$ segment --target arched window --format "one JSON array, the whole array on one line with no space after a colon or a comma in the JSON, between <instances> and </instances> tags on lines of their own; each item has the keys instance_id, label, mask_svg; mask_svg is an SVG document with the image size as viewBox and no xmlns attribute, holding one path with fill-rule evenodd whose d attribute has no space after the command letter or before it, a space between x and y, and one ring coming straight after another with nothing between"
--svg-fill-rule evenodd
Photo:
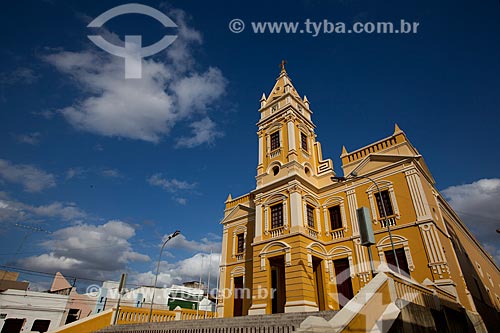
<instances>
[{"instance_id":1,"label":"arched window","mask_svg":"<svg viewBox=\"0 0 500 333\"><path fill-rule=\"evenodd\" d=\"M392 271L396 271L396 257L402 274L406 273L408 276L412 270L413 271L415 267L412 258L408 241L405 237L393 234L392 237L392 244L389 236L385 236L378 242L376 246L378 251L379 257L381 263L386 263ZM392 249L393 244L396 252L396 256L395 258Z\"/></svg>"}]
</instances>

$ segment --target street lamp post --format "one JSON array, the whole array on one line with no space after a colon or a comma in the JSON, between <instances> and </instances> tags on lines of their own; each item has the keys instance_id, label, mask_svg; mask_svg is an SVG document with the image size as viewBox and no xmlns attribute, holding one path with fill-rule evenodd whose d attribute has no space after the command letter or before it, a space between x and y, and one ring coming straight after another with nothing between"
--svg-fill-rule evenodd
<instances>
[{"instance_id":1,"label":"street lamp post","mask_svg":"<svg viewBox=\"0 0 500 333\"><path fill-rule=\"evenodd\" d=\"M157 282L158 275L159 273L159 269L162 253L166 244L167 244L169 240L175 237L180 234L180 230L176 230L173 234L169 235L162 245L158 259L156 272L155 277L154 285L151 302L149 315L148 322L151 322L153 307L155 294Z\"/></svg>"},{"instance_id":2,"label":"street lamp post","mask_svg":"<svg viewBox=\"0 0 500 333\"><path fill-rule=\"evenodd\" d=\"M387 227L388 232L392 250L395 260L398 273L401 274L399 263L396 253L392 236L390 225L387 220L387 216L384 202L383 202L381 193L377 182L371 178L367 176L362 175L358 175L354 170L346 177L331 177L332 181L342 182L351 179L355 179L364 178L370 180L375 186L378 194L379 194L381 202L383 216L382 217L383 222ZM376 201L376 196L375 199Z\"/></svg>"}]
</instances>

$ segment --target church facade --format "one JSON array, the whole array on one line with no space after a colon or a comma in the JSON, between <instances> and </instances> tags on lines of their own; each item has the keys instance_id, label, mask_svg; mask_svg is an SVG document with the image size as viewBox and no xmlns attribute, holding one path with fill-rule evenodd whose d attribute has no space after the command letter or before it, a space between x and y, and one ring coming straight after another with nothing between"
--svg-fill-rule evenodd
<instances>
[{"instance_id":1,"label":"church facade","mask_svg":"<svg viewBox=\"0 0 500 333\"><path fill-rule=\"evenodd\" d=\"M357 212L359 207L367 207L376 242L371 247L375 269L382 263L420 283L432 284L454 295L465 308L479 312L483 316L497 316L500 308L500 272L490 255L483 249L435 187L435 182L423 158L397 125L392 135L350 153L343 146L341 157L343 171L347 178L341 182L331 181L335 174L332 161L323 157L320 144L316 138L311 108L307 97L300 97L282 63L282 69L270 94L261 98L257 133L259 143L256 188L245 195L235 198L230 195L225 203L220 279L221 296L217 310L220 317L289 312L296 312L340 309L364 286L372 279L368 249L361 244Z\"/></svg>"}]
</instances>

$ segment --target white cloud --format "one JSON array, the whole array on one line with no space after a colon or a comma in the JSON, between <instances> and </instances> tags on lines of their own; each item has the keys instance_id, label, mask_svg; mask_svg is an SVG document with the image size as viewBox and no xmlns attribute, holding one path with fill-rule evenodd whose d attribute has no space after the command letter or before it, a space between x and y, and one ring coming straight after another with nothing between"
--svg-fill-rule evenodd
<instances>
[{"instance_id":1,"label":"white cloud","mask_svg":"<svg viewBox=\"0 0 500 333\"><path fill-rule=\"evenodd\" d=\"M102 169L100 173L101 173L102 176L112 178L122 178L123 176L117 169L105 168L107 169Z\"/></svg>"},{"instance_id":2,"label":"white cloud","mask_svg":"<svg viewBox=\"0 0 500 333\"><path fill-rule=\"evenodd\" d=\"M133 227L123 221L112 220L102 225L95 225L84 223L58 230L52 234L52 238L41 245L50 252L18 260L23 267L28 267L33 270L50 271L62 271L74 276L89 277L100 279L109 279L125 269L127 265L133 262L146 262L150 260L149 256L134 251L129 240L136 235Z\"/></svg>"},{"instance_id":3,"label":"white cloud","mask_svg":"<svg viewBox=\"0 0 500 333\"><path fill-rule=\"evenodd\" d=\"M149 272L135 273L130 276L130 282L135 285L146 286L151 286L154 284L155 276L156 272L148 271ZM172 275L170 268L168 272L160 271L158 275L157 282L157 287L169 287L173 284L178 284L182 282L182 278Z\"/></svg>"},{"instance_id":4,"label":"white cloud","mask_svg":"<svg viewBox=\"0 0 500 333\"><path fill-rule=\"evenodd\" d=\"M216 130L216 125L213 121L208 118L203 119L192 123L190 126L192 130L192 137L182 137L178 139L176 143L176 147L182 147L191 148L199 145L203 143L212 143L217 138L224 135Z\"/></svg>"},{"instance_id":5,"label":"white cloud","mask_svg":"<svg viewBox=\"0 0 500 333\"><path fill-rule=\"evenodd\" d=\"M183 181L175 179L168 179L163 177L162 173L156 173L147 179L147 182L151 185L160 187L169 192L175 193L180 190L188 190L196 188L196 183L190 183L186 181Z\"/></svg>"},{"instance_id":6,"label":"white cloud","mask_svg":"<svg viewBox=\"0 0 500 333\"><path fill-rule=\"evenodd\" d=\"M39 192L45 189L56 186L55 177L52 175L31 165L19 164L12 164L9 160L0 159L0 177L9 182L21 184L26 192Z\"/></svg>"},{"instance_id":7,"label":"white cloud","mask_svg":"<svg viewBox=\"0 0 500 333\"><path fill-rule=\"evenodd\" d=\"M158 277L158 286L169 286L180 283L199 279L201 274L203 282L207 281L209 269L211 277L210 280L211 287L215 288L217 283L217 275L221 256L220 252L221 248L221 236L209 233L206 237L199 240L191 240L186 238L182 233L172 239L166 244L165 248L173 253L184 252L194 253L189 257L173 262L162 261L160 264L160 269ZM131 275L131 281L136 284L143 285L152 285L154 280L155 269L147 272L136 272ZM167 234L158 245L159 248L169 235ZM166 250L162 258L169 257Z\"/></svg>"},{"instance_id":8,"label":"white cloud","mask_svg":"<svg viewBox=\"0 0 500 333\"><path fill-rule=\"evenodd\" d=\"M166 49L167 57L171 60L171 64L175 69L176 72L187 72L193 68L196 63L191 50L194 45L198 45L202 43L202 37L200 33L187 25L188 18L184 11L175 9L173 10L168 10L168 15L175 21L178 26L178 37L176 41Z\"/></svg>"},{"instance_id":9,"label":"white cloud","mask_svg":"<svg viewBox=\"0 0 500 333\"><path fill-rule=\"evenodd\" d=\"M108 280L116 279L121 272L129 271L129 284L144 285L153 285L156 268L156 252L153 262L150 257L134 250L131 240L135 235L135 229L127 223L117 220L112 220L100 225L96 225L85 223L63 228L54 232L47 241L43 242L41 246L48 251L42 254L17 260L19 265L30 269L48 272L60 271L67 275L85 278ZM157 286L166 286L199 279L201 274L203 282L207 281L209 270L211 275L210 282L211 288L215 288L217 284L217 277L220 260L220 242L213 241L205 238L199 241L186 239L182 234L170 240L168 247L173 246L178 251L188 250L195 253L189 257L174 261L161 261ZM130 266L136 262L150 262L152 269L144 272L133 271ZM169 257L165 251L163 257L164 259ZM215 251L210 257L210 250ZM206 237L216 238L210 235Z\"/></svg>"},{"instance_id":10,"label":"white cloud","mask_svg":"<svg viewBox=\"0 0 500 333\"><path fill-rule=\"evenodd\" d=\"M192 256L182 260L172 263L164 261L160 262L160 268L158 276L157 286L162 287L169 287L173 284L179 284L190 281L198 281L201 275L202 282L207 283L209 270L210 272L210 289L216 288L217 286L218 269L220 261L221 255L220 253L212 253L212 255L205 253L197 253ZM153 285L156 271L148 271L147 272L133 273L130 278L131 283L138 285Z\"/></svg>"},{"instance_id":11,"label":"white cloud","mask_svg":"<svg viewBox=\"0 0 500 333\"><path fill-rule=\"evenodd\" d=\"M42 111L36 111L32 112L32 114L46 119L51 119L56 115L56 111L44 110Z\"/></svg>"},{"instance_id":12,"label":"white cloud","mask_svg":"<svg viewBox=\"0 0 500 333\"><path fill-rule=\"evenodd\" d=\"M94 150L100 152L104 150L104 149L103 145L102 145L98 143L98 145L97 143L94 147Z\"/></svg>"},{"instance_id":13,"label":"white cloud","mask_svg":"<svg viewBox=\"0 0 500 333\"><path fill-rule=\"evenodd\" d=\"M86 217L86 213L77 207L75 203L66 203L54 202L48 205L34 206L24 206L29 210L35 214L39 216L48 217L57 217L67 221L69 221Z\"/></svg>"},{"instance_id":14,"label":"white cloud","mask_svg":"<svg viewBox=\"0 0 500 333\"><path fill-rule=\"evenodd\" d=\"M5 73L1 73L0 78L0 85L6 85L27 84L31 84L37 82L41 75L36 74L33 69L25 67L19 67L11 72Z\"/></svg>"},{"instance_id":15,"label":"white cloud","mask_svg":"<svg viewBox=\"0 0 500 333\"><path fill-rule=\"evenodd\" d=\"M9 198L5 194L0 200L0 218L5 221L17 222L22 221L37 220L38 222L40 218L55 218L67 221L72 221L84 218L88 215L84 211L77 207L75 203L67 203L55 202L45 205L36 206L23 203Z\"/></svg>"},{"instance_id":16,"label":"white cloud","mask_svg":"<svg viewBox=\"0 0 500 333\"><path fill-rule=\"evenodd\" d=\"M108 178L123 178L124 176L118 169L112 168L93 168L75 167L71 167L66 172L65 179L70 180L76 178L84 178L91 174L92 174Z\"/></svg>"},{"instance_id":17,"label":"white cloud","mask_svg":"<svg viewBox=\"0 0 500 333\"><path fill-rule=\"evenodd\" d=\"M498 204L500 201L500 179L481 179L481 180L468 184L452 186L442 191L452 206L461 217L464 222L479 241L495 258L497 263L500 264L500 245L498 241L499 234L495 232L500 226L500 207Z\"/></svg>"},{"instance_id":18,"label":"white cloud","mask_svg":"<svg viewBox=\"0 0 500 333\"><path fill-rule=\"evenodd\" d=\"M191 252L195 252L199 251L209 253L210 251L214 252L218 252L221 248L221 244L220 239L216 239L205 237L199 241L193 240L188 240L182 233L177 236L173 238L167 243L166 247L167 249L186 250ZM165 241L168 235L164 235L163 241Z\"/></svg>"},{"instance_id":19,"label":"white cloud","mask_svg":"<svg viewBox=\"0 0 500 333\"><path fill-rule=\"evenodd\" d=\"M177 196L174 200L179 204L182 205L186 205L188 201L187 200L186 198L178 197Z\"/></svg>"},{"instance_id":20,"label":"white cloud","mask_svg":"<svg viewBox=\"0 0 500 333\"><path fill-rule=\"evenodd\" d=\"M38 132L35 132L31 133L15 135L15 137L18 142L33 145L38 145L40 140L41 134Z\"/></svg>"},{"instance_id":21,"label":"white cloud","mask_svg":"<svg viewBox=\"0 0 500 333\"><path fill-rule=\"evenodd\" d=\"M196 73L189 76L180 78L175 83L174 81L171 88L177 97L177 104L182 113L189 113L194 110L203 110L220 96L224 93L225 81L220 70L214 68L210 68L207 72L200 74ZM216 81L219 84L211 84Z\"/></svg>"},{"instance_id":22,"label":"white cloud","mask_svg":"<svg viewBox=\"0 0 500 333\"><path fill-rule=\"evenodd\" d=\"M74 178L83 178L84 176L87 172L88 171L81 167L76 167L72 168L69 168L66 172L65 180L70 180Z\"/></svg>"},{"instance_id":23,"label":"white cloud","mask_svg":"<svg viewBox=\"0 0 500 333\"><path fill-rule=\"evenodd\" d=\"M179 27L177 40L164 52L166 61L162 62L150 58L142 60L142 79L124 79L124 59L97 50L77 52L59 52L47 55L44 59L60 71L73 79L85 97L59 111L71 125L79 129L105 136L128 138L156 143L169 133L173 126L194 124L203 119L208 119L207 112L224 93L227 82L219 69L210 67L206 72L195 71L195 61L192 55L193 46L201 43L201 34L186 25L184 12L174 10L171 14ZM190 141L189 147L213 141L218 132L201 134L194 133L195 140ZM204 126L203 131L215 131L215 126Z\"/></svg>"},{"instance_id":24,"label":"white cloud","mask_svg":"<svg viewBox=\"0 0 500 333\"><path fill-rule=\"evenodd\" d=\"M211 260L209 254L203 253L198 253L192 257L182 260L176 264L176 272L187 281L191 279L195 280L201 276L205 280L209 270L212 278L217 276L218 272L218 268L220 260L221 254L219 253L212 253Z\"/></svg>"}]
</instances>

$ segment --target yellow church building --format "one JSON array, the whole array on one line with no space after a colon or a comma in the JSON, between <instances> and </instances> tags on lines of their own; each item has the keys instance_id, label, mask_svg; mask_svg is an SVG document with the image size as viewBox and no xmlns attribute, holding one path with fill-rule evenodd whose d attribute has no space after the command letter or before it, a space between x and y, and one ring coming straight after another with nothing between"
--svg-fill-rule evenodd
<instances>
[{"instance_id":1,"label":"yellow church building","mask_svg":"<svg viewBox=\"0 0 500 333\"><path fill-rule=\"evenodd\" d=\"M331 180L335 175L332 160L323 158L320 144L317 140L309 100L299 95L282 64L280 73L269 95L263 95L260 101L258 128L258 156L256 188L247 194L236 198L228 197L225 206L220 274L220 289L223 296L219 301L217 310L219 317L341 309L372 277L368 248L361 243L357 209L365 206L369 213L375 241L371 248L375 270L381 265L386 265L419 283L432 284L452 294L463 307L480 313L486 323L497 318L500 307L500 272L492 258L481 246L435 187L435 182L423 158L397 125L392 135L349 153L343 146L341 158L345 181L335 182Z\"/></svg>"}]
</instances>

